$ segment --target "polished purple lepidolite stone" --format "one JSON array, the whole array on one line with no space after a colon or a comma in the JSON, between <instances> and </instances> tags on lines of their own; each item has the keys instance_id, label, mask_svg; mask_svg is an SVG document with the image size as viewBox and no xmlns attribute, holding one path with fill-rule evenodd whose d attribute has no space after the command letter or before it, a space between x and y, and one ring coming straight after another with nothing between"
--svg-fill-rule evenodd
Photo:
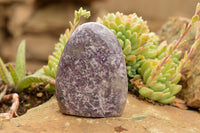
<instances>
[{"instance_id":1,"label":"polished purple lepidolite stone","mask_svg":"<svg viewBox=\"0 0 200 133\"><path fill-rule=\"evenodd\" d=\"M128 88L127 76L125 62L122 50L120 45L115 35L106 27L100 24L94 22L90 22L82 25L77 28L73 33L69 39L65 47L60 60L58 67L56 79L56 95L59 106L62 113L67 114L86 117L103 117L120 116L124 109L126 101Z\"/></svg>"}]
</instances>

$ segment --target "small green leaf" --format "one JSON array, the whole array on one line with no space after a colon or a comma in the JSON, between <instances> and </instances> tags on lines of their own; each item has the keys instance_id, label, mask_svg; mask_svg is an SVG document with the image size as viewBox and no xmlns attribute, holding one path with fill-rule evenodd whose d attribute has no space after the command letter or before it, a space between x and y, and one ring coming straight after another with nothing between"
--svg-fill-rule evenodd
<instances>
[{"instance_id":1,"label":"small green leaf","mask_svg":"<svg viewBox=\"0 0 200 133\"><path fill-rule=\"evenodd\" d=\"M44 75L51 76L51 71L49 67L50 66L43 66Z\"/></svg>"},{"instance_id":2,"label":"small green leaf","mask_svg":"<svg viewBox=\"0 0 200 133\"><path fill-rule=\"evenodd\" d=\"M126 55L130 53L131 51L131 45L127 45L127 47L126 45L123 51L124 54Z\"/></svg>"},{"instance_id":3,"label":"small green leaf","mask_svg":"<svg viewBox=\"0 0 200 133\"><path fill-rule=\"evenodd\" d=\"M57 68L56 66L56 71L53 67L52 70L52 76L55 80L56 77L56 74ZM56 64L55 63L55 65L56 65Z\"/></svg>"},{"instance_id":4,"label":"small green leaf","mask_svg":"<svg viewBox=\"0 0 200 133\"><path fill-rule=\"evenodd\" d=\"M25 67L25 40L23 40L20 44L18 48L16 60L16 71L19 81L24 77L26 72Z\"/></svg>"},{"instance_id":5,"label":"small green leaf","mask_svg":"<svg viewBox=\"0 0 200 133\"><path fill-rule=\"evenodd\" d=\"M200 10L200 3L197 3L195 14L197 15Z\"/></svg>"},{"instance_id":6,"label":"small green leaf","mask_svg":"<svg viewBox=\"0 0 200 133\"><path fill-rule=\"evenodd\" d=\"M48 83L54 85L55 85L55 79L52 78L48 76L40 75L30 75L28 76L27 76L21 80L17 86L17 90L20 92L24 90L24 89L29 87L30 85L35 83L39 83L43 82L44 83Z\"/></svg>"},{"instance_id":7,"label":"small green leaf","mask_svg":"<svg viewBox=\"0 0 200 133\"><path fill-rule=\"evenodd\" d=\"M24 105L26 106L24 107L30 107L32 105L29 103Z\"/></svg>"},{"instance_id":8,"label":"small green leaf","mask_svg":"<svg viewBox=\"0 0 200 133\"><path fill-rule=\"evenodd\" d=\"M113 13L109 13L111 14L108 14L107 18L110 22L111 21L115 20L115 15Z\"/></svg>"},{"instance_id":9,"label":"small green leaf","mask_svg":"<svg viewBox=\"0 0 200 133\"><path fill-rule=\"evenodd\" d=\"M124 24L120 24L117 29L117 31L124 32L124 28L125 28ZM111 29L111 27L108 28ZM111 23L110 21L109 23ZM115 30L116 30L116 29L115 28Z\"/></svg>"},{"instance_id":10,"label":"small green leaf","mask_svg":"<svg viewBox=\"0 0 200 133\"><path fill-rule=\"evenodd\" d=\"M55 58L54 56L50 55L48 58L48 60L50 60L55 63L58 64L59 63L59 59Z\"/></svg>"},{"instance_id":11,"label":"small green leaf","mask_svg":"<svg viewBox=\"0 0 200 133\"><path fill-rule=\"evenodd\" d=\"M136 60L136 56L134 55L128 55L128 57L127 55L125 59L128 61L130 61ZM137 61L135 61L135 62L136 62Z\"/></svg>"},{"instance_id":12,"label":"small green leaf","mask_svg":"<svg viewBox=\"0 0 200 133\"><path fill-rule=\"evenodd\" d=\"M164 93L161 99L164 99L170 97L171 93L166 91L167 92L162 92ZM168 90L170 89L165 89Z\"/></svg>"},{"instance_id":13,"label":"small green leaf","mask_svg":"<svg viewBox=\"0 0 200 133\"><path fill-rule=\"evenodd\" d=\"M166 87L166 85L162 83L159 82L154 85L152 87L151 85L151 89L155 91L163 91Z\"/></svg>"},{"instance_id":14,"label":"small green leaf","mask_svg":"<svg viewBox=\"0 0 200 133\"><path fill-rule=\"evenodd\" d=\"M124 41L120 39L118 39L118 40L120 44L122 49L124 46ZM122 32L117 32L120 33Z\"/></svg>"},{"instance_id":15,"label":"small green leaf","mask_svg":"<svg viewBox=\"0 0 200 133\"><path fill-rule=\"evenodd\" d=\"M127 30L126 33L127 38L131 39L132 35L131 31L129 30Z\"/></svg>"},{"instance_id":16,"label":"small green leaf","mask_svg":"<svg viewBox=\"0 0 200 133\"><path fill-rule=\"evenodd\" d=\"M6 84L10 87L12 87L14 84L13 80L10 73L9 72L6 67L2 59L0 57L0 76L5 83Z\"/></svg>"},{"instance_id":17,"label":"small green leaf","mask_svg":"<svg viewBox=\"0 0 200 133\"><path fill-rule=\"evenodd\" d=\"M141 73L142 75L146 72L145 71L152 67L152 64L150 60L147 60L146 63L145 61L141 67Z\"/></svg>"},{"instance_id":18,"label":"small green leaf","mask_svg":"<svg viewBox=\"0 0 200 133\"><path fill-rule=\"evenodd\" d=\"M143 51L143 47L140 47L134 50L132 50L130 54L132 55L136 55L135 56L139 54Z\"/></svg>"},{"instance_id":19,"label":"small green leaf","mask_svg":"<svg viewBox=\"0 0 200 133\"><path fill-rule=\"evenodd\" d=\"M34 75L45 75L44 69L42 68L41 68L35 72Z\"/></svg>"},{"instance_id":20,"label":"small green leaf","mask_svg":"<svg viewBox=\"0 0 200 133\"><path fill-rule=\"evenodd\" d=\"M182 88L182 86L180 85L173 84L172 86L173 88L172 89L171 96L173 96L180 92Z\"/></svg>"},{"instance_id":21,"label":"small green leaf","mask_svg":"<svg viewBox=\"0 0 200 133\"><path fill-rule=\"evenodd\" d=\"M145 71L143 74L143 80L146 84L148 78L153 75L152 74L153 67L151 67L146 70ZM141 71L142 73L142 68Z\"/></svg>"},{"instance_id":22,"label":"small green leaf","mask_svg":"<svg viewBox=\"0 0 200 133\"><path fill-rule=\"evenodd\" d=\"M153 93L149 98L153 100L158 100L162 97L163 93L164 92L153 92Z\"/></svg>"},{"instance_id":23,"label":"small green leaf","mask_svg":"<svg viewBox=\"0 0 200 133\"><path fill-rule=\"evenodd\" d=\"M184 33L186 28L186 24L183 24L183 26L181 30L181 35L180 35L181 37Z\"/></svg>"},{"instance_id":24,"label":"small green leaf","mask_svg":"<svg viewBox=\"0 0 200 133\"><path fill-rule=\"evenodd\" d=\"M120 15L117 15L115 19L115 23L118 25L122 23L122 17L121 19ZM114 18L114 15L111 16Z\"/></svg>"},{"instance_id":25,"label":"small green leaf","mask_svg":"<svg viewBox=\"0 0 200 133\"><path fill-rule=\"evenodd\" d=\"M111 28L117 30L118 28L119 27L115 24L117 23L111 22L110 25Z\"/></svg>"},{"instance_id":26,"label":"small green leaf","mask_svg":"<svg viewBox=\"0 0 200 133\"><path fill-rule=\"evenodd\" d=\"M138 32L139 33L141 29L141 24L136 24L132 26L131 31Z\"/></svg>"},{"instance_id":27,"label":"small green leaf","mask_svg":"<svg viewBox=\"0 0 200 133\"><path fill-rule=\"evenodd\" d=\"M154 92L154 91L147 87L143 87L140 89L139 90L140 95L144 96L145 97L150 97Z\"/></svg>"},{"instance_id":28,"label":"small green leaf","mask_svg":"<svg viewBox=\"0 0 200 133\"><path fill-rule=\"evenodd\" d=\"M9 64L8 67L13 80L15 85L16 86L18 82L18 77L16 72L12 65Z\"/></svg>"},{"instance_id":29,"label":"small green leaf","mask_svg":"<svg viewBox=\"0 0 200 133\"><path fill-rule=\"evenodd\" d=\"M200 18L198 17L200 16L196 15L192 17L192 24L193 24Z\"/></svg>"},{"instance_id":30,"label":"small green leaf","mask_svg":"<svg viewBox=\"0 0 200 133\"><path fill-rule=\"evenodd\" d=\"M163 99L158 100L158 102L162 103L163 104L168 104L174 101L175 97L176 96L171 96L173 97L170 97Z\"/></svg>"},{"instance_id":31,"label":"small green leaf","mask_svg":"<svg viewBox=\"0 0 200 133\"><path fill-rule=\"evenodd\" d=\"M171 83L176 84L180 81L181 77L181 73L176 73L178 74L174 74L174 77L171 79Z\"/></svg>"},{"instance_id":32,"label":"small green leaf","mask_svg":"<svg viewBox=\"0 0 200 133\"><path fill-rule=\"evenodd\" d=\"M55 92L55 85L46 84L48 85L45 86L45 90L49 92Z\"/></svg>"}]
</instances>

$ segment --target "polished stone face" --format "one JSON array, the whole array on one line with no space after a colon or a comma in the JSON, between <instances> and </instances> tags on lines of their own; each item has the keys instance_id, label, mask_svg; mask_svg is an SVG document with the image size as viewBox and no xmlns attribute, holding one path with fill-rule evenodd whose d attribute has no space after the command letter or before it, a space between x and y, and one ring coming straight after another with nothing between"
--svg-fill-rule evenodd
<instances>
[{"instance_id":1,"label":"polished stone face","mask_svg":"<svg viewBox=\"0 0 200 133\"><path fill-rule=\"evenodd\" d=\"M70 38L67 43L62 54L58 67L57 75L56 80L56 95L60 109L62 113L67 114L88 117L103 117L120 116L122 113L125 106L127 95L128 89L128 85L126 69L125 62L122 51L121 47L115 35L106 27L98 23L90 22L91 23L86 23L80 26L75 30Z\"/></svg>"}]
</instances>

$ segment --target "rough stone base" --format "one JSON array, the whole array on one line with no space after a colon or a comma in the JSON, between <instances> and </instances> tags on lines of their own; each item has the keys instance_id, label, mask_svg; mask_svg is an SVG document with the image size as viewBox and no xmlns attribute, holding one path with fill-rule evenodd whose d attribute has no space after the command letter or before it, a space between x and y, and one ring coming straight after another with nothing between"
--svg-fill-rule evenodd
<instances>
[{"instance_id":1,"label":"rough stone base","mask_svg":"<svg viewBox=\"0 0 200 133\"><path fill-rule=\"evenodd\" d=\"M124 111L121 117L109 118L102 118L96 119L77 117L65 115L61 114L55 97L54 97L49 101L40 106L37 107L30 110L23 116L13 119L9 121L5 121L1 122L1 127L0 132L13 133L13 132L28 133L36 133L34 132L46 133L50 132L57 133L64 133L62 132L71 133L132 133L192 133L198 133L200 130L200 116L198 112L183 110L167 105L163 106L157 105L153 105L145 101L139 100L129 93L126 106Z\"/></svg>"}]
</instances>

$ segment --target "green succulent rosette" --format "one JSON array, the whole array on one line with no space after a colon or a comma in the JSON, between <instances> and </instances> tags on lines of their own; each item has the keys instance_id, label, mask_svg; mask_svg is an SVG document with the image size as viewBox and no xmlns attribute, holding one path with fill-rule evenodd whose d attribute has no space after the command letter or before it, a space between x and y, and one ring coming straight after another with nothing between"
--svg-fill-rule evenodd
<instances>
[{"instance_id":1,"label":"green succulent rosette","mask_svg":"<svg viewBox=\"0 0 200 133\"><path fill-rule=\"evenodd\" d=\"M117 37L122 48L126 63L127 69L128 77L132 78L139 75L136 74L137 68L141 67L140 66L141 60L145 58L155 58L157 55L157 50L156 50L159 39L153 32L150 32L146 23L142 18L137 16L136 14L124 15L121 13L117 12L116 14L111 13L103 17L102 19L98 18L97 21L98 22L108 27Z\"/></svg>"},{"instance_id":2,"label":"green succulent rosette","mask_svg":"<svg viewBox=\"0 0 200 133\"><path fill-rule=\"evenodd\" d=\"M136 14L124 15L118 12L116 14L110 13L102 18L98 18L96 21L108 27L117 37L122 48L126 63L128 78L131 79L132 83L134 87L139 93L141 95L146 98L165 104L171 103L175 99L175 95L181 90L182 86L177 84L181 78L181 74L180 72L183 66L185 66L189 63L188 60L188 55L186 52L183 59L180 59L182 52L176 48L183 45L185 41L181 41L179 42L175 41L168 45L166 41L159 43L159 38L152 32L150 32L146 23L142 18L137 16Z\"/></svg>"}]
</instances>

